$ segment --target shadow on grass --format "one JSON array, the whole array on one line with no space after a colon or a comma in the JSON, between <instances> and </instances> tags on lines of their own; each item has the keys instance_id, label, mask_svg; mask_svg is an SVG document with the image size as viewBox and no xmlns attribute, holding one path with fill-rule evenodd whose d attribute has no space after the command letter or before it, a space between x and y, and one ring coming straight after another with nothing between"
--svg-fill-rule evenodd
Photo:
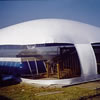
<instances>
[{"instance_id":1,"label":"shadow on grass","mask_svg":"<svg viewBox=\"0 0 100 100\"><path fill-rule=\"evenodd\" d=\"M11 100L11 99L2 95L0 95L0 100Z\"/></svg>"},{"instance_id":2,"label":"shadow on grass","mask_svg":"<svg viewBox=\"0 0 100 100\"><path fill-rule=\"evenodd\" d=\"M4 87L12 85L19 84L21 81L20 77L16 77L12 76L10 77L4 77L4 78L0 80L0 87ZM1 98L0 100L2 100Z\"/></svg>"}]
</instances>

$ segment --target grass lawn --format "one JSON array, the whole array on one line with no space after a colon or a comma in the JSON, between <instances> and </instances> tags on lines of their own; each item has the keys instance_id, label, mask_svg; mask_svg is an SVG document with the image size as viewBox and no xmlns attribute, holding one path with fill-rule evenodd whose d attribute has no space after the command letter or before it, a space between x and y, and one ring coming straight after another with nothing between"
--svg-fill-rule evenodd
<instances>
[{"instance_id":1,"label":"grass lawn","mask_svg":"<svg viewBox=\"0 0 100 100\"><path fill-rule=\"evenodd\" d=\"M63 88L39 88L32 86L34 85L29 85L24 83L20 83L20 84L13 85L4 87L0 87L0 94L1 98L4 97L8 99L4 99L5 100L79 100L81 97L86 96L86 97L89 96L95 95L96 92L95 89L85 88L84 89L82 85L82 87L77 85ZM3 100L3 99L0 99L1 100Z\"/></svg>"}]
</instances>

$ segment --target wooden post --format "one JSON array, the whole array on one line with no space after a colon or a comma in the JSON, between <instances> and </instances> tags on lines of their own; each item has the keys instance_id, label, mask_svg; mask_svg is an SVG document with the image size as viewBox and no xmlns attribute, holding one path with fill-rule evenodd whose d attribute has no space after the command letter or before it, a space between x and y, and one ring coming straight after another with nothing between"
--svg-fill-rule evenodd
<instances>
[{"instance_id":1,"label":"wooden post","mask_svg":"<svg viewBox=\"0 0 100 100\"><path fill-rule=\"evenodd\" d=\"M58 79L60 79L60 67L58 63L57 64L57 69Z\"/></svg>"},{"instance_id":2,"label":"wooden post","mask_svg":"<svg viewBox=\"0 0 100 100\"><path fill-rule=\"evenodd\" d=\"M49 77L49 64L47 62L46 66L47 64L47 77Z\"/></svg>"}]
</instances>

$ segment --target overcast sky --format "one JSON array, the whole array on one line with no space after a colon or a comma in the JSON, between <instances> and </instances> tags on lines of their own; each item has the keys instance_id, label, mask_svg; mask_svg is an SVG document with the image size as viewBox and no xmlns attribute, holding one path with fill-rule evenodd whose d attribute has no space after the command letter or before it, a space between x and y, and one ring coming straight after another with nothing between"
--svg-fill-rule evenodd
<instances>
[{"instance_id":1,"label":"overcast sky","mask_svg":"<svg viewBox=\"0 0 100 100\"><path fill-rule=\"evenodd\" d=\"M78 21L89 24L100 27L100 0L1 0L0 3L0 28L1 28L15 24L22 22L36 19L47 18L56 18L67 19L71 20Z\"/></svg>"}]
</instances>

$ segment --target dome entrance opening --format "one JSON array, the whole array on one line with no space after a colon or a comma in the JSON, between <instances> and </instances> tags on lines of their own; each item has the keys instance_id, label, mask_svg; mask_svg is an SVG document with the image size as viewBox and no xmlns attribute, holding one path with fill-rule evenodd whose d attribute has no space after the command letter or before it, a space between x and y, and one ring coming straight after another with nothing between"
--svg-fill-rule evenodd
<instances>
[{"instance_id":1,"label":"dome entrance opening","mask_svg":"<svg viewBox=\"0 0 100 100\"><path fill-rule=\"evenodd\" d=\"M92 46L93 47L96 58L97 66L97 71L99 75L100 73L100 43L96 43L92 44Z\"/></svg>"},{"instance_id":2,"label":"dome entrance opening","mask_svg":"<svg viewBox=\"0 0 100 100\"><path fill-rule=\"evenodd\" d=\"M31 45L31 49L31 52L28 50L26 54L26 49L24 54L24 51L17 56L27 57L26 58L27 68L27 70L28 68L30 73L25 75L25 74L22 74L22 76L24 75L24 77L36 79L64 79L76 77L80 77L81 73L80 63L79 60L76 49L75 48L73 44L56 43L50 43L52 44L48 43L50 44L41 44L35 45L34 49ZM39 62L41 62L41 63L39 66ZM30 58L31 56L32 58L32 59ZM28 49L29 49L30 49L29 47ZM29 55L29 59L28 57ZM29 65L28 63L29 61Z\"/></svg>"}]
</instances>

